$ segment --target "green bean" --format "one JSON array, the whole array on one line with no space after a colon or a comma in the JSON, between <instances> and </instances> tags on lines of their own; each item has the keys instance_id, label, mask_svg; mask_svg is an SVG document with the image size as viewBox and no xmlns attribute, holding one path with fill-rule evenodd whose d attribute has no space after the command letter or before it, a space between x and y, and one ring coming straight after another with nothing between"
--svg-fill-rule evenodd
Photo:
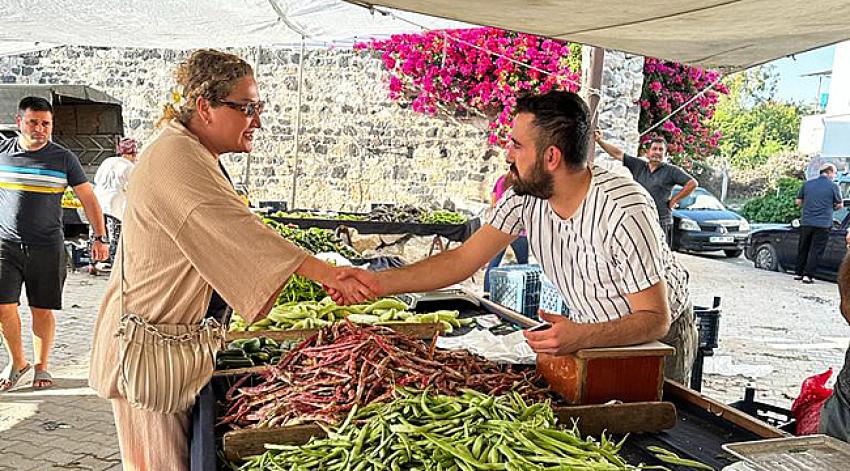
<instances>
[{"instance_id":1,"label":"green bean","mask_svg":"<svg viewBox=\"0 0 850 471\"><path fill-rule=\"evenodd\" d=\"M656 458L668 464L690 467L690 468L711 471L715 471L715 468L698 461L689 459L682 458L673 452L657 446L648 446L646 450L653 452Z\"/></svg>"},{"instance_id":2,"label":"green bean","mask_svg":"<svg viewBox=\"0 0 850 471\"><path fill-rule=\"evenodd\" d=\"M319 469L333 471L401 470L488 471L536 471L553 470L620 471L642 469L624 463L615 453L620 445L603 437L600 442L580 439L576 429L558 429L552 408L545 404L527 404L513 394L496 397L466 391L456 398L399 388L396 401L351 411L338 429L329 431L327 438L314 438L304 446L270 445L264 455L247 458L240 469L244 471L275 470L306 470Z\"/></svg>"}]
</instances>

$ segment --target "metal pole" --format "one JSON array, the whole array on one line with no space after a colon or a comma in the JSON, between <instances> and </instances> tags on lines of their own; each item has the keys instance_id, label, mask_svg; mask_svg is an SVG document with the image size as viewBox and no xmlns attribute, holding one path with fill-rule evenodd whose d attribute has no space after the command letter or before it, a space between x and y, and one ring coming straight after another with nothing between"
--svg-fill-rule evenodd
<instances>
[{"instance_id":1,"label":"metal pole","mask_svg":"<svg viewBox=\"0 0 850 471\"><path fill-rule=\"evenodd\" d=\"M297 209L296 202L297 180L299 171L300 143L301 122L302 112L301 112L303 93L303 67L305 51L305 40L302 34L301 41L298 74L298 92L296 122L294 137L294 161L292 183L292 190L290 202L290 210Z\"/></svg>"},{"instance_id":2,"label":"metal pole","mask_svg":"<svg viewBox=\"0 0 850 471\"><path fill-rule=\"evenodd\" d=\"M592 47L590 54L589 75L587 83L588 87L588 102L589 108L592 114L590 126L591 132L596 130L598 122L598 108L601 98L602 75L604 62L604 49L599 47ZM590 142L588 159L592 163L595 156L595 142L591 137Z\"/></svg>"},{"instance_id":3,"label":"metal pole","mask_svg":"<svg viewBox=\"0 0 850 471\"><path fill-rule=\"evenodd\" d=\"M250 195L250 185L252 156L251 152L246 155L246 162L244 174L243 179L243 183L246 192ZM255 51L255 58L253 68L254 76L258 81L259 71L261 56L261 47L258 46Z\"/></svg>"}]
</instances>

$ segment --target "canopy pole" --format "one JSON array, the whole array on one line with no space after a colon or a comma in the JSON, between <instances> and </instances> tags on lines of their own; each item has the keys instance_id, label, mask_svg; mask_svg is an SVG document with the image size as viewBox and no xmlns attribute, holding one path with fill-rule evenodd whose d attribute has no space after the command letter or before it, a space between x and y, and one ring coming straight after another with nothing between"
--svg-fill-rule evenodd
<instances>
[{"instance_id":1,"label":"canopy pole","mask_svg":"<svg viewBox=\"0 0 850 471\"><path fill-rule=\"evenodd\" d=\"M299 172L300 150L300 136L301 128L303 88L303 67L305 51L305 39L302 34L301 39L298 73L298 92L296 122L294 137L294 162L292 182L292 190L290 202L291 206L290 210L296 209L297 180Z\"/></svg>"},{"instance_id":2,"label":"canopy pole","mask_svg":"<svg viewBox=\"0 0 850 471\"><path fill-rule=\"evenodd\" d=\"M591 112L591 121L590 125L591 133L595 131L598 125L599 107L601 99L601 86L604 62L604 49L599 47L592 47L590 51L588 86L588 94L589 108ZM591 138L589 141L589 161L593 162L595 155L595 140Z\"/></svg>"},{"instance_id":3,"label":"canopy pole","mask_svg":"<svg viewBox=\"0 0 850 471\"><path fill-rule=\"evenodd\" d=\"M243 183L246 192L250 195L250 186L252 155L251 153L248 153L246 157L246 162L244 174L243 179ZM261 47L257 46L255 50L255 56L254 60L253 69L255 79L258 78L261 58Z\"/></svg>"}]
</instances>

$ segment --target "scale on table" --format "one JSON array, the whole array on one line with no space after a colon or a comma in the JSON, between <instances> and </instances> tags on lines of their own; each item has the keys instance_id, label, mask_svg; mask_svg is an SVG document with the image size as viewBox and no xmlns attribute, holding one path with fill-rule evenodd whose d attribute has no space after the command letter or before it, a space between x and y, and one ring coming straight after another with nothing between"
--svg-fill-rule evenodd
<instances>
[{"instance_id":1,"label":"scale on table","mask_svg":"<svg viewBox=\"0 0 850 471\"><path fill-rule=\"evenodd\" d=\"M411 309L415 309L420 304L434 302L461 301L469 303L477 307L481 307L481 302L479 298L473 294L457 288L448 288L444 289L420 293L408 293L397 295L398 298L409 305Z\"/></svg>"},{"instance_id":2,"label":"scale on table","mask_svg":"<svg viewBox=\"0 0 850 471\"><path fill-rule=\"evenodd\" d=\"M506 320L523 328L527 328L537 326L541 322L529 318L516 311L489 300L481 297L466 289L460 288L448 288L422 293L411 293L398 295L397 297L409 305L411 309L415 309L417 305L432 302L463 301L484 309Z\"/></svg>"}]
</instances>

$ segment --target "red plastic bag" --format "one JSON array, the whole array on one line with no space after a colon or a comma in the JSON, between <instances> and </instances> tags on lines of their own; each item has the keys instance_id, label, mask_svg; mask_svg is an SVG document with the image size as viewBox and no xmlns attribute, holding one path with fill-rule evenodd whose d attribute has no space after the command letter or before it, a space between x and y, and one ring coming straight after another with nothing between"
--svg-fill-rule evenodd
<instances>
[{"instance_id":1,"label":"red plastic bag","mask_svg":"<svg viewBox=\"0 0 850 471\"><path fill-rule=\"evenodd\" d=\"M826 387L825 385L832 375L833 371L830 367L826 372L814 375L808 378L803 382L800 393L793 403L791 409L796 421L796 435L800 435L817 434L821 412L824 402L832 395L832 389Z\"/></svg>"}]
</instances>

